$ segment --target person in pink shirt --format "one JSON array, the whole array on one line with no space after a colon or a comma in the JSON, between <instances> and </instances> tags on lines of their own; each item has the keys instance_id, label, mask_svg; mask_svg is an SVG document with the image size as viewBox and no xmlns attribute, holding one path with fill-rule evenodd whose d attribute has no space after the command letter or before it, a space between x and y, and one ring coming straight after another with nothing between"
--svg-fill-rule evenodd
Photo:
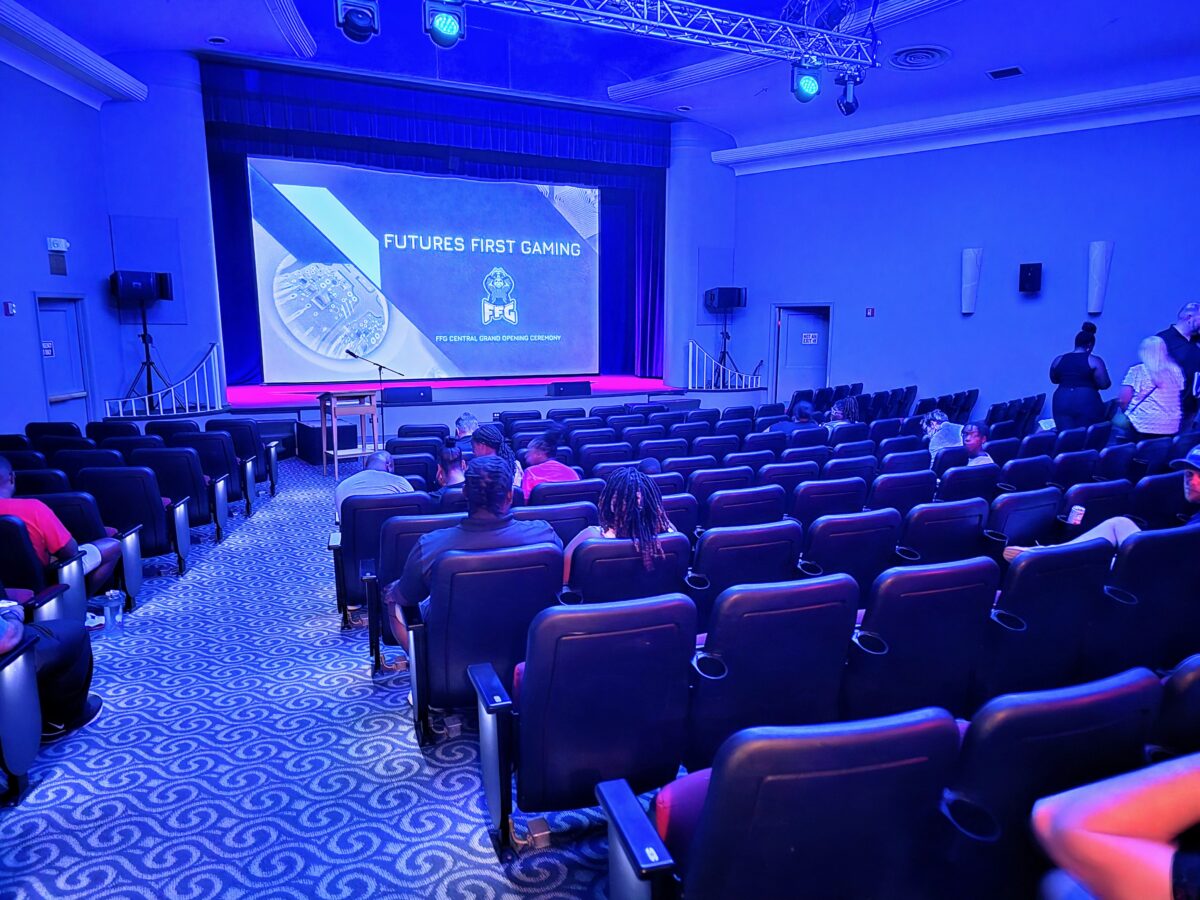
<instances>
[{"instance_id":1,"label":"person in pink shirt","mask_svg":"<svg viewBox=\"0 0 1200 900\"><path fill-rule=\"evenodd\" d=\"M526 466L522 483L522 490L527 501L535 485L546 482L567 482L579 480L579 475L575 470L555 459L563 433L562 427L552 427L541 436L532 440L528 446L526 453Z\"/></svg>"}]
</instances>

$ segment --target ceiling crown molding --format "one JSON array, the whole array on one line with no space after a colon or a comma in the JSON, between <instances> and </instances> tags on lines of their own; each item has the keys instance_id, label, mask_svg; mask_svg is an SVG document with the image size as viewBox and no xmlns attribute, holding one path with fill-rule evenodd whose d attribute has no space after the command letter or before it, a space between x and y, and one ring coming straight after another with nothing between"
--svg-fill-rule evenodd
<instances>
[{"instance_id":1,"label":"ceiling crown molding","mask_svg":"<svg viewBox=\"0 0 1200 900\"><path fill-rule=\"evenodd\" d=\"M0 0L0 58L27 74L96 108L106 100L143 101L149 95L146 85L12 0Z\"/></svg>"},{"instance_id":2,"label":"ceiling crown molding","mask_svg":"<svg viewBox=\"0 0 1200 900\"><path fill-rule=\"evenodd\" d=\"M293 0L263 0L266 6L285 40L297 56L303 59L311 59L316 55L317 47L315 40L305 23Z\"/></svg>"},{"instance_id":3,"label":"ceiling crown molding","mask_svg":"<svg viewBox=\"0 0 1200 900\"><path fill-rule=\"evenodd\" d=\"M814 166L1039 136L1200 115L1200 76L1172 80L861 129L717 151L712 153L713 162L730 166L740 175Z\"/></svg>"},{"instance_id":4,"label":"ceiling crown molding","mask_svg":"<svg viewBox=\"0 0 1200 900\"><path fill-rule=\"evenodd\" d=\"M738 54L726 54L717 58L608 87L609 98L616 102L637 102L659 95L777 64L778 60ZM878 30L961 3L963 0L882 0L873 20L874 27ZM858 9L841 30L850 34L861 33L870 20L870 4Z\"/></svg>"}]
</instances>

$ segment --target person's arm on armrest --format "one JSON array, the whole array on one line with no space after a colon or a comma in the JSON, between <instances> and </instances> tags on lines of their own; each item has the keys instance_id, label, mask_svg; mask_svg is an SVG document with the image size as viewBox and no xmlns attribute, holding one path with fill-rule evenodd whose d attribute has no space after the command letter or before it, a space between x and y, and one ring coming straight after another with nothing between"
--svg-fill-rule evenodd
<instances>
[{"instance_id":1,"label":"person's arm on armrest","mask_svg":"<svg viewBox=\"0 0 1200 900\"><path fill-rule=\"evenodd\" d=\"M17 617L22 615L19 606L13 606L0 611L0 654L7 653L20 643L23 635L23 622Z\"/></svg>"},{"instance_id":2,"label":"person's arm on armrest","mask_svg":"<svg viewBox=\"0 0 1200 900\"><path fill-rule=\"evenodd\" d=\"M1175 838L1200 820L1200 755L1191 755L1040 800L1033 810L1033 826L1040 842L1050 856L1099 900L1171 900Z\"/></svg>"}]
</instances>

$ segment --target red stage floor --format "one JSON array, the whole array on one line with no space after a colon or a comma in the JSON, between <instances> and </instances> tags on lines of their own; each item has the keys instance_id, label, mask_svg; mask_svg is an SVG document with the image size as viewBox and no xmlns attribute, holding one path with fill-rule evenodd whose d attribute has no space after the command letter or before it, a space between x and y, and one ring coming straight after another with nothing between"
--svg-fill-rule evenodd
<instances>
[{"instance_id":1,"label":"red stage floor","mask_svg":"<svg viewBox=\"0 0 1200 900\"><path fill-rule=\"evenodd\" d=\"M592 382L592 395L649 393L670 390L661 379L643 378L631 376L581 376L579 377L476 379L425 381L384 382L384 387L414 387L429 386L435 390L434 400L438 400L438 393L445 391L478 390L482 400L489 394L503 394L505 388L512 387L547 385L555 381ZM378 390L378 382L343 383L288 385L229 385L226 392L229 404L235 408L253 408L317 406L317 395L327 392ZM574 398L586 405L586 397Z\"/></svg>"}]
</instances>

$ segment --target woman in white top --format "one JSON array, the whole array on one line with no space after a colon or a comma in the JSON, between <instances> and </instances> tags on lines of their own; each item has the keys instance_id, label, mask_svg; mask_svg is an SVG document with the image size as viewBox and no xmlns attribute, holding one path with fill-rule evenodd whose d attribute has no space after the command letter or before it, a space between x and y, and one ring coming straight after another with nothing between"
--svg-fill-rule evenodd
<instances>
[{"instance_id":1,"label":"woman in white top","mask_svg":"<svg viewBox=\"0 0 1200 900\"><path fill-rule=\"evenodd\" d=\"M1165 342L1156 335L1142 341L1139 347L1140 363L1130 368L1124 379L1118 401L1134 430L1133 441L1173 435L1178 432L1181 419L1180 393L1184 382L1181 369L1168 354Z\"/></svg>"},{"instance_id":2,"label":"woman in white top","mask_svg":"<svg viewBox=\"0 0 1200 900\"><path fill-rule=\"evenodd\" d=\"M588 526L569 542L564 551L564 584L569 582L572 555L576 547L590 538L631 539L641 556L646 570L652 569L656 560L665 557L658 536L675 530L662 505L661 494L655 482L635 466L622 466L610 474L598 502L600 526Z\"/></svg>"}]
</instances>

